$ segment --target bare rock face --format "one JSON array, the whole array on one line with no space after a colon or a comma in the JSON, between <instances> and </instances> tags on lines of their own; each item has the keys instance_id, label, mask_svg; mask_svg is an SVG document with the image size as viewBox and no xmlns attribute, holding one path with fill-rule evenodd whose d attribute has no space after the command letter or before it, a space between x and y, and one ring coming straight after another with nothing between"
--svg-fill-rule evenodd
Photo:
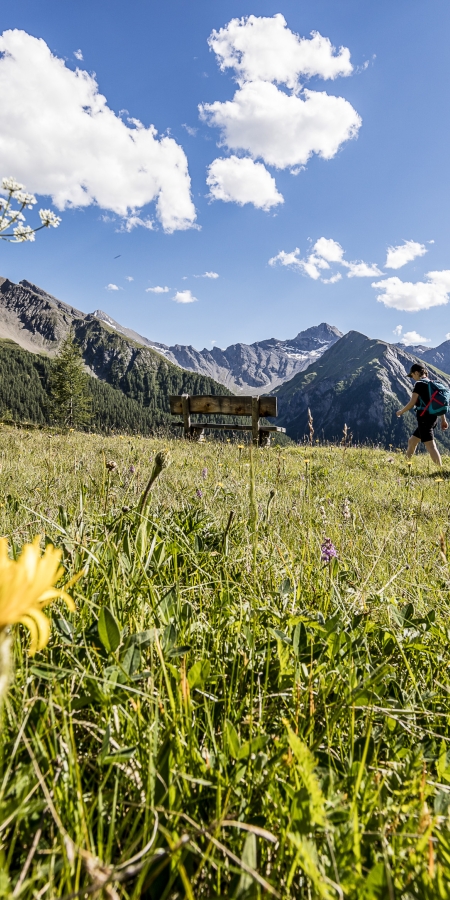
<instances>
[{"instance_id":1,"label":"bare rock face","mask_svg":"<svg viewBox=\"0 0 450 900\"><path fill-rule=\"evenodd\" d=\"M12 339L27 350L54 353L62 339L75 320L84 319L84 314L59 300L29 282L25 281L15 284L7 279L0 279L0 337Z\"/></svg>"}]
</instances>

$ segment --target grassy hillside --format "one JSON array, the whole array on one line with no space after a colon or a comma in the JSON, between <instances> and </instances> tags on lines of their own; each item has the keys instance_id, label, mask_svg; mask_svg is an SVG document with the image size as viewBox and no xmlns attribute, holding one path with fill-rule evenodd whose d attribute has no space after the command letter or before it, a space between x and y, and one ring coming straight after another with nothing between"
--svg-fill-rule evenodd
<instances>
[{"instance_id":1,"label":"grassy hillside","mask_svg":"<svg viewBox=\"0 0 450 900\"><path fill-rule=\"evenodd\" d=\"M85 574L71 590L77 605L73 614L59 601L46 611L53 621L49 646L31 659L26 654L28 638L23 626L14 626L15 671L0 729L0 895L26 899L101 896L150 900L276 897L295 900L448 899L450 878L450 692L448 516L450 481L433 473L424 455L408 466L400 453L299 447L255 452L253 479L248 451L227 444L171 445L172 462L155 483L148 508L142 516L136 509L161 441L71 434L64 436L0 429L0 533L7 536L14 554L38 532L62 549L66 580L85 566Z\"/></svg>"},{"instance_id":2,"label":"grassy hillside","mask_svg":"<svg viewBox=\"0 0 450 900\"><path fill-rule=\"evenodd\" d=\"M157 356L155 368L149 372L148 366L144 371L138 364L122 376L115 370L111 358L111 367L114 373L113 385L92 376L89 380L93 414L91 428L100 431L114 430L133 433L150 434L156 427L165 426L178 419L170 414L168 397L172 393L211 393L230 394L228 390L209 379L188 373L164 361ZM13 419L19 422L29 421L41 425L52 423L48 400L48 385L52 362L47 356L31 353L21 348L12 341L0 340L0 417Z\"/></svg>"}]
</instances>

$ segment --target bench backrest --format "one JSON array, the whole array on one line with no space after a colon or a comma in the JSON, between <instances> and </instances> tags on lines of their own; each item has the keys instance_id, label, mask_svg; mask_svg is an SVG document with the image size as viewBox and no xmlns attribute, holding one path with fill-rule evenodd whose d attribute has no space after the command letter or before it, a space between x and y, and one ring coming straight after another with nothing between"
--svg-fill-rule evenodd
<instances>
[{"instance_id":1,"label":"bench backrest","mask_svg":"<svg viewBox=\"0 0 450 900\"><path fill-rule=\"evenodd\" d=\"M193 414L218 414L238 416L252 416L252 396L236 396L206 395L192 396L188 395L189 412ZM258 413L260 417L277 417L277 397L258 397ZM172 414L183 414L183 396L170 396L170 409Z\"/></svg>"}]
</instances>

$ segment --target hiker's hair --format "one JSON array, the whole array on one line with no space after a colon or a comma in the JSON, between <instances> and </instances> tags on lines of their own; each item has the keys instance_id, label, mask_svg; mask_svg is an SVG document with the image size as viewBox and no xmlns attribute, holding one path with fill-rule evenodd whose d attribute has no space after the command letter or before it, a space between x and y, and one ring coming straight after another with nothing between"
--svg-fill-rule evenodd
<instances>
[{"instance_id":1,"label":"hiker's hair","mask_svg":"<svg viewBox=\"0 0 450 900\"><path fill-rule=\"evenodd\" d=\"M411 366L411 372L417 372L420 376L421 377L426 377L428 373L426 368L423 364L416 363Z\"/></svg>"}]
</instances>

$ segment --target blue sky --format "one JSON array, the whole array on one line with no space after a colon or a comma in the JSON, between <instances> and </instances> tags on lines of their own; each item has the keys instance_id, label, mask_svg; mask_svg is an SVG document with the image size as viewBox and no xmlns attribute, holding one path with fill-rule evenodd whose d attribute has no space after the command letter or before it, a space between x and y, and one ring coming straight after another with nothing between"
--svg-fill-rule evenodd
<instances>
[{"instance_id":1,"label":"blue sky","mask_svg":"<svg viewBox=\"0 0 450 900\"><path fill-rule=\"evenodd\" d=\"M412 332L438 345L450 330L449 97L449 5L441 0L316 0L309 2L237 2L120 0L25 0L2 8L0 27L0 175L13 175L38 195L39 206L63 207L61 227L40 233L34 243L0 245L0 273L17 282L24 277L86 312L99 308L153 340L210 347L274 337L287 338L321 321L393 341ZM97 100L94 77L110 113L87 107L82 91ZM286 48L298 47L310 64L290 64ZM141 121L140 148L129 153L136 124L128 119ZM221 30L221 43L210 49L208 37ZM388 247L402 249L389 257L393 267L385 268ZM235 66L222 68L227 52ZM170 290L156 294L146 289L160 286ZM258 118L269 114L261 133ZM331 44L310 37L316 31ZM90 77L73 76L77 67ZM307 99L310 119L302 118ZM159 206L146 201L154 192ZM312 42L301 46L295 34ZM199 104L208 106L200 119Z\"/></svg>"}]
</instances>

